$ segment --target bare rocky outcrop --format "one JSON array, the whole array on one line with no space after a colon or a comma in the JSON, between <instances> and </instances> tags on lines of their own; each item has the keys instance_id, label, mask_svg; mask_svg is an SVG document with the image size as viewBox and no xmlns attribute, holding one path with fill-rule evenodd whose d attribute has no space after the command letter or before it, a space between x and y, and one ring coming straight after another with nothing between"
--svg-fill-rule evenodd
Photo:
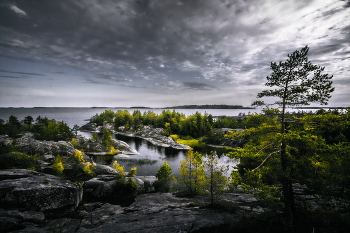
<instances>
[{"instance_id":1,"label":"bare rocky outcrop","mask_svg":"<svg viewBox=\"0 0 350 233\"><path fill-rule=\"evenodd\" d=\"M0 171L0 203L3 208L8 209L14 209L37 211L43 212L46 214L57 214L69 210L75 210L82 199L83 191L80 186L72 182L52 175L44 174L29 170L23 169L5 169Z\"/></svg>"},{"instance_id":2,"label":"bare rocky outcrop","mask_svg":"<svg viewBox=\"0 0 350 233\"><path fill-rule=\"evenodd\" d=\"M77 144L77 148L84 150L85 153L89 155L105 155L108 151L109 153L110 149L102 145L101 143L92 141L82 136L77 136L76 139ZM112 146L118 151L124 154L130 155L135 154L139 154L136 150L130 147L126 142L119 140L113 139L113 141Z\"/></svg>"},{"instance_id":3,"label":"bare rocky outcrop","mask_svg":"<svg viewBox=\"0 0 350 233\"><path fill-rule=\"evenodd\" d=\"M170 137L164 136L164 128L155 128L152 126L141 126L136 129L125 130L127 129L123 126L119 127L117 131L113 131L113 125L109 124L105 124L104 126L97 126L97 124L90 122L81 127L80 131L98 132L102 132L104 128L110 129L113 133L122 135L130 137L138 137L144 139L157 146L166 147L170 147L175 149L186 150L190 149L190 147L176 142ZM119 144L118 140L115 140L115 143Z\"/></svg>"},{"instance_id":4,"label":"bare rocky outcrop","mask_svg":"<svg viewBox=\"0 0 350 233\"><path fill-rule=\"evenodd\" d=\"M84 200L88 202L97 201L113 203L120 203L124 201L123 199L125 195L130 195L124 192L124 183L115 175L99 175L85 182L83 187L84 189ZM154 182L158 179L154 176L134 176L130 177L126 177L125 179L132 179L137 186L137 190L138 194L153 192L155 191ZM135 197L130 196L132 200ZM128 202L131 200L126 200Z\"/></svg>"},{"instance_id":5,"label":"bare rocky outcrop","mask_svg":"<svg viewBox=\"0 0 350 233\"><path fill-rule=\"evenodd\" d=\"M133 232L191 232L204 228L216 226L231 222L235 219L232 214L216 212L212 210L199 208L192 205L191 199L183 198L178 198L169 193L153 193L147 194L139 195L131 206L124 208L117 206L106 204L92 211L91 218L85 218L82 222L80 229L76 232L118 232L122 233Z\"/></svg>"},{"instance_id":6,"label":"bare rocky outcrop","mask_svg":"<svg viewBox=\"0 0 350 233\"><path fill-rule=\"evenodd\" d=\"M143 126L138 129L133 131L125 131L125 127L119 127L117 131L115 133L126 136L133 137L138 137L143 139L146 140L154 145L164 147L170 147L176 149L185 150L189 150L190 148L189 146L181 144L176 142L170 137L164 136L164 132L162 128L155 128L152 126Z\"/></svg>"},{"instance_id":7,"label":"bare rocky outcrop","mask_svg":"<svg viewBox=\"0 0 350 233\"><path fill-rule=\"evenodd\" d=\"M53 141L40 141L35 139L33 134L31 133L26 133L21 137L13 141L18 146L19 150L31 154L39 153L40 154L58 154L66 156L70 156L74 154L75 150L73 146L70 142L62 141L55 142Z\"/></svg>"}]
</instances>

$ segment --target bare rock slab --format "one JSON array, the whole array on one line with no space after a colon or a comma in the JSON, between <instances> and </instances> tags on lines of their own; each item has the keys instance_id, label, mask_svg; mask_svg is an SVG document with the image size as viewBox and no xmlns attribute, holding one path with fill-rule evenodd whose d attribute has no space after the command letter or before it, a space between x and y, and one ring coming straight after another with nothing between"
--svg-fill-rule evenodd
<instances>
[{"instance_id":1,"label":"bare rock slab","mask_svg":"<svg viewBox=\"0 0 350 233\"><path fill-rule=\"evenodd\" d=\"M44 212L45 213L61 212L63 210L75 209L82 199L83 191L80 186L70 181L51 175L44 174L29 170L23 169L6 169L4 170L0 170L0 204L3 208L10 209L28 210Z\"/></svg>"}]
</instances>

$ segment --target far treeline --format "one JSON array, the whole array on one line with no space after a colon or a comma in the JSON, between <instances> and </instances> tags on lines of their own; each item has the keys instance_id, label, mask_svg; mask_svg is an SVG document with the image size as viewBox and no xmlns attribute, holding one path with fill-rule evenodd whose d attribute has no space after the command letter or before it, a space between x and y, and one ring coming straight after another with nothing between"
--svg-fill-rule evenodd
<instances>
[{"instance_id":1,"label":"far treeline","mask_svg":"<svg viewBox=\"0 0 350 233\"><path fill-rule=\"evenodd\" d=\"M241 105L226 105L222 104L220 105L185 105L169 107L166 107L166 109L253 109L255 108L249 107L244 107Z\"/></svg>"},{"instance_id":2,"label":"far treeline","mask_svg":"<svg viewBox=\"0 0 350 233\"><path fill-rule=\"evenodd\" d=\"M161 113L157 114L152 111L146 111L142 113L138 110L135 110L132 114L127 110L119 110L115 112L111 110L107 110L101 114L97 114L90 119L91 122L101 126L106 123L112 123L116 131L120 127L125 127L126 130L136 130L140 127L146 125L151 125L158 128L164 128L164 134L168 136L176 134L182 137L203 138L209 143L214 143L221 139L223 135L215 134L215 128L232 128L232 129L244 127L252 127L257 124L246 120L241 120L234 117L220 116L222 117L215 118L210 114L202 114L198 112L187 117L185 114L169 110L165 110Z\"/></svg>"}]
</instances>

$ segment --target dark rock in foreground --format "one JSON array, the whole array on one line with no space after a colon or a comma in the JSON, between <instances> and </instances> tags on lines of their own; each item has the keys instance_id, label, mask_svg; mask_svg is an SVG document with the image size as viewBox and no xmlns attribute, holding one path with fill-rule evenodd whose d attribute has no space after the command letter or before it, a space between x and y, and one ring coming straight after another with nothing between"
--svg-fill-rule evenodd
<instances>
[{"instance_id":1,"label":"dark rock in foreground","mask_svg":"<svg viewBox=\"0 0 350 233\"><path fill-rule=\"evenodd\" d=\"M190 232L204 228L216 226L234 221L234 216L230 214L217 212L207 209L202 209L191 206L191 199L178 198L169 193L153 193L151 194L144 194L137 197L135 202L130 206L123 209L120 207L106 204L92 212L92 217L83 219L80 229L76 232L118 232L122 233L131 232Z\"/></svg>"},{"instance_id":2,"label":"dark rock in foreground","mask_svg":"<svg viewBox=\"0 0 350 233\"><path fill-rule=\"evenodd\" d=\"M58 215L68 210L75 210L82 199L83 192L81 187L74 183L52 175L44 174L29 170L21 169L6 169L4 170L0 170L0 204L2 208L23 210L38 211L51 215L51 214Z\"/></svg>"}]
</instances>

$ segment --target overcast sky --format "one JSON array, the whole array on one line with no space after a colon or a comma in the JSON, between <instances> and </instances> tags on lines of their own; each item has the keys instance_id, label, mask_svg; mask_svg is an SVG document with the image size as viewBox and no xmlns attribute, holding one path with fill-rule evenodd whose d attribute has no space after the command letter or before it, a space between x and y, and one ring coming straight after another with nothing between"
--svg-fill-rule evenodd
<instances>
[{"instance_id":1,"label":"overcast sky","mask_svg":"<svg viewBox=\"0 0 350 233\"><path fill-rule=\"evenodd\" d=\"M266 76L271 73L270 63L286 60L288 54L300 49L306 45L310 46L309 61L325 67L325 72L333 76L334 91L329 106L350 106L350 1L332 0L184 0L53 0L0 0L0 107L32 107L37 106L48 107L52 106L71 107L122 107L139 106L160 107L195 104L228 104L249 106L255 99L257 93L265 89Z\"/></svg>"}]
</instances>

